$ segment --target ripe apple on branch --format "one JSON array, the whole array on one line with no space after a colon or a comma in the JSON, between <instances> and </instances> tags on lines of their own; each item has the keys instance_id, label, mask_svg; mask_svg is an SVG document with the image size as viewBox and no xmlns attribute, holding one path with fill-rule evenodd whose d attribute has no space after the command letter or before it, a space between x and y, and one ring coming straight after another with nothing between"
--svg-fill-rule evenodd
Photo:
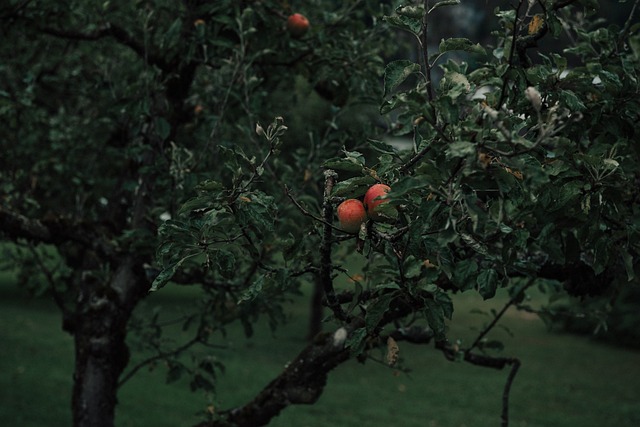
<instances>
[{"instance_id":1,"label":"ripe apple on branch","mask_svg":"<svg viewBox=\"0 0 640 427\"><path fill-rule=\"evenodd\" d=\"M303 36L309 30L310 24L308 19L303 15L299 13L294 13L288 17L286 25L288 30L292 37L299 38Z\"/></svg>"}]
</instances>

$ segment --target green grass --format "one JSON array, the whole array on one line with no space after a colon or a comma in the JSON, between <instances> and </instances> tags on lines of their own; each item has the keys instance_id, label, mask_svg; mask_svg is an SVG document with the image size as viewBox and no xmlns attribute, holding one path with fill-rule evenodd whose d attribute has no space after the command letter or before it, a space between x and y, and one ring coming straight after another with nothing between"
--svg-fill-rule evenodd
<instances>
[{"instance_id":1,"label":"green grass","mask_svg":"<svg viewBox=\"0 0 640 427\"><path fill-rule=\"evenodd\" d=\"M401 373L371 361L361 364L354 361L342 365L331 374L326 390L316 405L290 407L271 423L277 427L363 426L446 427L499 426L501 396L507 372L448 362L431 346L417 346L400 342L403 365L411 369L410 374ZM640 424L640 352L627 350L592 341L586 337L548 332L539 319L510 310L504 320L514 337L499 328L491 333L507 345L502 355L521 358L522 366L513 385L511 397L511 425L533 427L634 427ZM28 300L10 283L9 276L0 277L0 426L70 426L70 400L73 348L72 338L60 330L60 315L49 300ZM268 383L305 344L306 300L300 300L293 308L294 320L273 334L263 325L258 325L254 338L246 339L235 329L230 330L228 347L215 355L226 364L226 374L220 376L214 405L222 409L242 404ZM166 385L163 369L141 371L120 389L117 426L191 426L210 402L204 394L190 392L184 381ZM455 317L448 337L469 342L475 335L472 325L481 325L487 318L469 311L479 304L485 309L498 306L499 301L484 303L476 296L469 294L457 298ZM149 309L158 304L169 317L190 306L193 298L189 291L168 287L150 297L144 306Z\"/></svg>"}]
</instances>

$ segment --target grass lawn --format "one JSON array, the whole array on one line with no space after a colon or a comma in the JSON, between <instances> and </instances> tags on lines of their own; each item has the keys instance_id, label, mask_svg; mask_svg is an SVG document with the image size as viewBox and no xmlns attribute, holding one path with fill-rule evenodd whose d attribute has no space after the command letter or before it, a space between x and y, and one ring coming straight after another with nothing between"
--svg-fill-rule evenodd
<instances>
[{"instance_id":1,"label":"grass lawn","mask_svg":"<svg viewBox=\"0 0 640 427\"><path fill-rule=\"evenodd\" d=\"M432 347L400 343L403 365L411 369L411 373L401 373L371 361L364 364L349 361L331 374L327 388L316 405L290 407L270 424L279 427L372 426L426 427L499 426L501 395L507 372L448 362ZM622 349L591 341L586 337L548 332L538 318L510 310L503 320L514 336L498 328L492 334L506 344L503 355L521 358L522 366L511 389L511 426L544 427L635 427L640 425L640 352ZM0 426L69 426L73 346L72 338L60 330L60 315L48 300L28 300L11 284L8 276L0 276ZM246 339L236 330L230 330L228 347L216 355L226 366L226 374L219 377L215 407L226 408L243 403L264 386L304 346L306 301L301 299L293 308L293 320L274 334L260 324L253 339ZM201 393L191 393L184 381L166 385L163 368L152 371L143 370L120 389L117 422L119 427L150 426L191 426L211 401ZM472 325L481 325L487 318L469 311L480 303L486 309L499 306L499 300L485 305L476 295L466 294L456 298L456 310L448 337L469 342L475 335ZM149 297L146 308L160 305L169 317L191 305L193 295L180 289L169 287Z\"/></svg>"}]
</instances>

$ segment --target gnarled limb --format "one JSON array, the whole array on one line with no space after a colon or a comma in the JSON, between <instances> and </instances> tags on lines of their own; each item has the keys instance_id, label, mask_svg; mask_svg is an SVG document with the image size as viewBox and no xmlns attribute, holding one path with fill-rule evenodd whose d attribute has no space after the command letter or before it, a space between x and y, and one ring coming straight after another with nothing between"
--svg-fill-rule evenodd
<instances>
[{"instance_id":1,"label":"gnarled limb","mask_svg":"<svg viewBox=\"0 0 640 427\"><path fill-rule=\"evenodd\" d=\"M243 406L222 412L219 416L219 420L200 423L196 427L219 427L233 425L239 427L256 427L266 425L285 408L293 404L314 404L322 393L327 381L328 373L336 367L350 358L350 350L344 346L347 335L359 326L359 321L354 321L349 325L339 329L332 334L327 333L318 335L315 340L300 352L285 368L281 374L272 381L252 400Z\"/></svg>"},{"instance_id":2,"label":"gnarled limb","mask_svg":"<svg viewBox=\"0 0 640 427\"><path fill-rule=\"evenodd\" d=\"M91 31L82 31L70 29L59 29L51 27L39 28L44 33L56 37L70 40L93 41L108 37L111 37L121 44L128 47L150 64L156 66L160 69L166 72L171 71L172 67L163 57L152 54L148 49L133 36L121 27L113 23L108 22Z\"/></svg>"},{"instance_id":3,"label":"gnarled limb","mask_svg":"<svg viewBox=\"0 0 640 427\"><path fill-rule=\"evenodd\" d=\"M85 248L90 249L109 259L113 259L116 255L116 248L95 232L95 226L71 221L59 217L38 219L25 216L3 205L0 205L0 232L12 240L23 239L32 242L39 243L58 244L66 242L78 243Z\"/></svg>"}]
</instances>

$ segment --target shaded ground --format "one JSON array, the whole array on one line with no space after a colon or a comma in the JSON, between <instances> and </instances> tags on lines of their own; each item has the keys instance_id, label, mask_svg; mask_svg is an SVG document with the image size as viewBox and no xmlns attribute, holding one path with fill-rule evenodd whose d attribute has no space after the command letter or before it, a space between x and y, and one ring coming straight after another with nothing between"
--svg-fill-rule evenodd
<instances>
[{"instance_id":1,"label":"shaded ground","mask_svg":"<svg viewBox=\"0 0 640 427\"><path fill-rule=\"evenodd\" d=\"M289 408L271 424L276 427L377 426L427 427L499 426L502 388L508 373L447 361L431 347L400 343L402 365L412 372L402 373L371 360L363 365L354 361L341 366L330 378L326 391L316 405ZM509 329L497 328L489 338L502 340L506 346L503 355L521 358L523 365L512 387L511 426L600 427L604 426L633 427L640 425L640 353L594 342L585 337L548 332L537 316L509 310L503 322ZM57 427L70 425L69 401L73 350L71 337L61 331L59 314L47 300L28 300L0 277L0 425ZM258 327L255 337L249 340L231 330L229 347L215 355L227 366L226 374L220 377L218 385L219 394L214 401L202 394L189 392L185 382L165 385L163 369L143 370L121 389L117 421L119 426L189 426L197 421L198 414L207 409L225 408L243 403L270 380L304 344L307 300L300 300L292 309L296 320L272 335L266 327ZM482 325L490 317L470 312L472 307L486 308L479 297L469 294L458 298L449 338L468 342L476 336L472 324ZM192 296L170 287L150 297L145 305L148 310L159 304L167 316L175 315L190 304ZM499 307L496 300L490 306Z\"/></svg>"}]
</instances>

